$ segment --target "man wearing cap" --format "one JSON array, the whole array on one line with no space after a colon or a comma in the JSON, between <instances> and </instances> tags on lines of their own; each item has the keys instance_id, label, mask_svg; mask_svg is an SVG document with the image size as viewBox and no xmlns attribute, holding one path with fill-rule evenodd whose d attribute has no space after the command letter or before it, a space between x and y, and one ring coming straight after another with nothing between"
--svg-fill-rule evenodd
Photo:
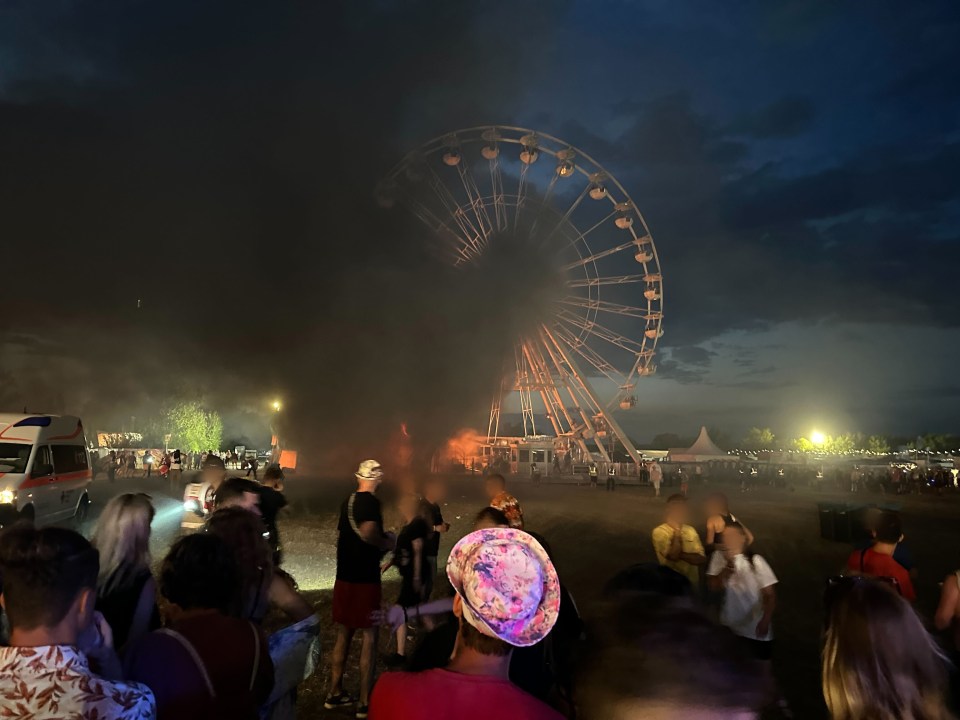
<instances>
[{"instance_id":1,"label":"man wearing cap","mask_svg":"<svg viewBox=\"0 0 960 720\"><path fill-rule=\"evenodd\" d=\"M380 502L375 495L384 475L380 464L374 460L367 460L361 463L356 474L357 490L346 499L341 507L338 531L336 578L333 597L333 620L338 626L337 640L333 651L330 693L324 703L325 708L330 709L347 706L356 702L356 718L366 718L370 691L374 673L376 646L376 629L371 615L381 607L381 584L380 561L384 553L392 549L397 541L394 534L384 532ZM344 692L342 683L345 666L352 638L356 630L362 631L359 701Z\"/></svg>"},{"instance_id":2,"label":"man wearing cap","mask_svg":"<svg viewBox=\"0 0 960 720\"><path fill-rule=\"evenodd\" d=\"M477 720L500 717L516 720L559 720L564 716L509 682L509 669L513 648L531 646L545 638L556 623L560 606L560 586L556 572L543 547L530 535L514 528L490 528L475 531L460 540L450 553L447 565L448 578L456 593L452 610L459 621L459 630L451 659L446 667L417 673L386 673L380 679L372 696L370 717L374 720Z\"/></svg>"}]
</instances>

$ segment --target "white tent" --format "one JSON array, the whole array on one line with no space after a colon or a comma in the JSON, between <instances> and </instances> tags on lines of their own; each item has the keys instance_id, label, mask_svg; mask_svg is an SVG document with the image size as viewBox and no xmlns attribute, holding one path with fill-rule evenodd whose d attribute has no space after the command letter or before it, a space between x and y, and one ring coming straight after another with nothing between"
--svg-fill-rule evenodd
<instances>
[{"instance_id":1,"label":"white tent","mask_svg":"<svg viewBox=\"0 0 960 720\"><path fill-rule=\"evenodd\" d=\"M705 462L713 460L729 459L729 455L715 444L709 436L706 427L702 427L697 440L688 448L670 448L669 457L672 462Z\"/></svg>"}]
</instances>

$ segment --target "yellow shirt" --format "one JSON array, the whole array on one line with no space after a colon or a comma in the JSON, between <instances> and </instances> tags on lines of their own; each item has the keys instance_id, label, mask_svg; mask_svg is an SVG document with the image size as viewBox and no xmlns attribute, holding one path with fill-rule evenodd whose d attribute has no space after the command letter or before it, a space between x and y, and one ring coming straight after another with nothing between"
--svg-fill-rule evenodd
<instances>
[{"instance_id":1,"label":"yellow shirt","mask_svg":"<svg viewBox=\"0 0 960 720\"><path fill-rule=\"evenodd\" d=\"M698 588L699 580L699 567L682 560L671 561L666 557L670 550L674 533L674 529L665 523L657 527L652 532L652 539L657 558L660 564L672 569L688 578L693 586ZM681 530L681 548L684 553L705 555L704 549L696 529L688 525L682 525Z\"/></svg>"}]
</instances>

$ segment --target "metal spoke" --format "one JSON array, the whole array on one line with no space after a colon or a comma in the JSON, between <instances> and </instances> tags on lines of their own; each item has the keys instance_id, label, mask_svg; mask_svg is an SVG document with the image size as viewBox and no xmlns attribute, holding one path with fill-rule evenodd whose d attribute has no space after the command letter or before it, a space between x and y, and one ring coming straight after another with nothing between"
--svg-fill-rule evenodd
<instances>
[{"instance_id":1,"label":"metal spoke","mask_svg":"<svg viewBox=\"0 0 960 720\"><path fill-rule=\"evenodd\" d=\"M610 380L618 385L622 383L622 377L618 371L607 361L583 341L579 339L563 327L558 327L553 330L558 337L564 340L567 345L571 348L599 372Z\"/></svg>"},{"instance_id":2,"label":"metal spoke","mask_svg":"<svg viewBox=\"0 0 960 720\"><path fill-rule=\"evenodd\" d=\"M507 218L504 200L503 184L499 161L499 154L489 161L491 178L492 196L494 207L497 231L502 231L506 229L507 225Z\"/></svg>"},{"instance_id":3,"label":"metal spoke","mask_svg":"<svg viewBox=\"0 0 960 720\"><path fill-rule=\"evenodd\" d=\"M547 240L552 237L569 219L587 195L591 186L587 184L576 199L571 205L546 237ZM611 213L606 219L612 217Z\"/></svg>"},{"instance_id":4,"label":"metal spoke","mask_svg":"<svg viewBox=\"0 0 960 720\"><path fill-rule=\"evenodd\" d=\"M486 246L486 241L492 229L492 224L481 195L472 175L467 166L465 158L461 158L461 162L457 166L458 172L470 205L482 234L482 244Z\"/></svg>"},{"instance_id":5,"label":"metal spoke","mask_svg":"<svg viewBox=\"0 0 960 720\"><path fill-rule=\"evenodd\" d=\"M637 283L645 282L645 274L630 275L601 277L589 279L572 279L567 282L567 286L572 288L581 287L588 287Z\"/></svg>"},{"instance_id":6,"label":"metal spoke","mask_svg":"<svg viewBox=\"0 0 960 720\"><path fill-rule=\"evenodd\" d=\"M642 343L638 343L607 328L594 321L587 321L566 310L561 310L557 315L558 319L601 339L634 355L644 350Z\"/></svg>"},{"instance_id":7,"label":"metal spoke","mask_svg":"<svg viewBox=\"0 0 960 720\"><path fill-rule=\"evenodd\" d=\"M477 252L480 252L479 238L481 233L473 224L469 217L449 190L446 185L429 165L425 165L429 176L428 184L434 192L447 211L460 228L463 236L467 239Z\"/></svg>"},{"instance_id":8,"label":"metal spoke","mask_svg":"<svg viewBox=\"0 0 960 720\"><path fill-rule=\"evenodd\" d=\"M568 271L583 266L600 259L614 254L635 245L637 241L631 237L628 241L616 246L603 251L597 252L592 255L569 264L561 269ZM581 237L586 236L586 232Z\"/></svg>"},{"instance_id":9,"label":"metal spoke","mask_svg":"<svg viewBox=\"0 0 960 720\"><path fill-rule=\"evenodd\" d=\"M527 186L527 175L531 165L523 162L518 181L518 186L516 200L514 223L514 229L518 229L521 209L525 202L525 198Z\"/></svg>"},{"instance_id":10,"label":"metal spoke","mask_svg":"<svg viewBox=\"0 0 960 720\"><path fill-rule=\"evenodd\" d=\"M649 309L640 308L613 303L599 300L595 300L574 296L567 296L557 301L564 304L591 310L615 314L641 318L647 320L651 319Z\"/></svg>"}]
</instances>

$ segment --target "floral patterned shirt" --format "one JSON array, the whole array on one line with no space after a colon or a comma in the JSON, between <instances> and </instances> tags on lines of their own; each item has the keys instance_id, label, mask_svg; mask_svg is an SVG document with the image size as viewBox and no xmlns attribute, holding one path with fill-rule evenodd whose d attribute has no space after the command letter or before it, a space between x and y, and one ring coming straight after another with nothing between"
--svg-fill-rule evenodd
<instances>
[{"instance_id":1,"label":"floral patterned shirt","mask_svg":"<svg viewBox=\"0 0 960 720\"><path fill-rule=\"evenodd\" d=\"M511 528L518 529L523 529L524 521L523 512L518 500L506 491L501 491L490 501L490 506L504 513L508 520Z\"/></svg>"},{"instance_id":2,"label":"floral patterned shirt","mask_svg":"<svg viewBox=\"0 0 960 720\"><path fill-rule=\"evenodd\" d=\"M141 684L109 681L99 678L90 671L85 655L72 646L53 645L34 647L0 647L0 718L28 718L34 720L154 720L156 713L154 696L150 689Z\"/></svg>"}]
</instances>

